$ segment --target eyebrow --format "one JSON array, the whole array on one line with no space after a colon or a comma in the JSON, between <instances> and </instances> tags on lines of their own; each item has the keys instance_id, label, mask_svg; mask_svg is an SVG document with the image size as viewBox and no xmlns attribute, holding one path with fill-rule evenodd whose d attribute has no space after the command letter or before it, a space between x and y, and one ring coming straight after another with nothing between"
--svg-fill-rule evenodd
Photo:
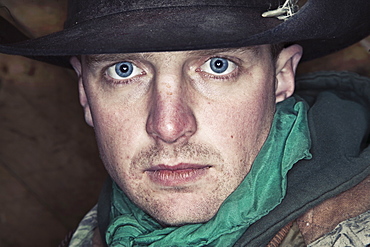
<instances>
[{"instance_id":1,"label":"eyebrow","mask_svg":"<svg viewBox=\"0 0 370 247\"><path fill-rule=\"evenodd\" d=\"M85 55L86 63L93 66L96 64L103 62L113 62L125 60L134 60L139 58L142 59L147 59L151 56L150 53L118 53L116 54L101 54Z\"/></svg>"},{"instance_id":2,"label":"eyebrow","mask_svg":"<svg viewBox=\"0 0 370 247\"><path fill-rule=\"evenodd\" d=\"M191 55L195 55L206 56L215 55L225 53L239 53L243 54L244 53L251 52L255 55L258 55L260 52L260 47L258 46L245 46L247 47L228 48L215 49L197 50L188 51Z\"/></svg>"},{"instance_id":3,"label":"eyebrow","mask_svg":"<svg viewBox=\"0 0 370 247\"><path fill-rule=\"evenodd\" d=\"M88 65L93 67L97 66L100 62L114 62L128 60L133 60L140 59L147 60L154 56L155 53L161 53L159 52L144 52L142 53L127 53L105 54L98 54L88 55L84 56ZM191 56L210 56L225 53L238 54L243 54L248 52L254 54L252 55L258 56L261 50L259 46L246 46L248 47L228 48L206 49L202 50L198 50L182 51L187 53ZM172 51L175 53L180 51ZM173 52L171 51L165 51L168 52Z\"/></svg>"}]
</instances>

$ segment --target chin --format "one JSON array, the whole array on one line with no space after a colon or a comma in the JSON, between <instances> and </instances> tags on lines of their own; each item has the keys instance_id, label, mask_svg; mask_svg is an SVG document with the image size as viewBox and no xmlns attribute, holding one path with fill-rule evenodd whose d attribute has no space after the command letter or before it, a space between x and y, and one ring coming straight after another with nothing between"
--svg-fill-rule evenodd
<instances>
[{"instance_id":1,"label":"chin","mask_svg":"<svg viewBox=\"0 0 370 247\"><path fill-rule=\"evenodd\" d=\"M163 226L180 226L189 224L204 223L209 221L216 214L211 214L213 215L206 215L208 216L202 215L203 216L197 215L189 215L173 216L175 215L159 217L154 217L157 221L159 223Z\"/></svg>"},{"instance_id":2,"label":"chin","mask_svg":"<svg viewBox=\"0 0 370 247\"><path fill-rule=\"evenodd\" d=\"M203 203L187 200L180 202L174 203L160 204L163 206L153 207L146 211L150 215L155 219L162 225L167 226L179 226L187 224L202 223L209 221L212 217L216 215L220 205L216 205L219 203L211 203L201 202Z\"/></svg>"}]
</instances>

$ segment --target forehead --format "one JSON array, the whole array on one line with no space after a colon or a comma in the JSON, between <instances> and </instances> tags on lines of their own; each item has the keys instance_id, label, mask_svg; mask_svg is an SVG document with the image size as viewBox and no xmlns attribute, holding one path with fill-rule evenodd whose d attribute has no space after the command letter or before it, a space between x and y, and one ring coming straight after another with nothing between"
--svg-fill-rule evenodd
<instances>
[{"instance_id":1,"label":"forehead","mask_svg":"<svg viewBox=\"0 0 370 247\"><path fill-rule=\"evenodd\" d=\"M159 52L132 53L106 54L102 54L84 55L85 60L87 64L93 66L94 64L98 64L102 62L110 62L126 60L133 60L137 59L144 60L151 60L159 58L159 59L165 56L188 57L203 57L219 55L244 56L260 57L264 50L269 51L270 49L268 45L261 45L259 46L252 46L237 48L210 49L200 50L181 51Z\"/></svg>"}]
</instances>

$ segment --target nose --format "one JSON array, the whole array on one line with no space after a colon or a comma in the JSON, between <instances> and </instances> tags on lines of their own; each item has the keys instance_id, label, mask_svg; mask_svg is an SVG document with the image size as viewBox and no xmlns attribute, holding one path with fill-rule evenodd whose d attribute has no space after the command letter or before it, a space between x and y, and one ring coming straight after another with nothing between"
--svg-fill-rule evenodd
<instances>
[{"instance_id":1,"label":"nose","mask_svg":"<svg viewBox=\"0 0 370 247\"><path fill-rule=\"evenodd\" d=\"M161 89L158 87L154 90L149 115L147 121L147 133L159 142L170 144L174 143L183 144L187 142L191 136L195 133L197 128L195 116L186 101L186 93L180 86L178 87L168 84Z\"/></svg>"}]
</instances>

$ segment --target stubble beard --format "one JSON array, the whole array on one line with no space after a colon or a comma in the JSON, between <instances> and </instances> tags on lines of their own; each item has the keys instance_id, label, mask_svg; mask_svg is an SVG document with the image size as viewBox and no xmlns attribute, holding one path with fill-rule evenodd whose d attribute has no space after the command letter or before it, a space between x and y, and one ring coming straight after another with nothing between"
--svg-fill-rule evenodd
<instances>
[{"instance_id":1,"label":"stubble beard","mask_svg":"<svg viewBox=\"0 0 370 247\"><path fill-rule=\"evenodd\" d=\"M249 170L250 166L245 163L245 158L239 161L243 164L238 164L238 167L249 167L241 171L232 173L219 152L210 146L198 144L191 144L189 143L177 148L167 149L156 146L152 146L143 150L134 157L130 164L130 173L129 177L134 177L138 170L142 170L149 167L152 164L157 164L166 159L193 161L199 164L206 165L216 166L218 170L217 177L210 181L215 183L211 190L206 191L204 195L200 196L202 188L188 186L165 188L160 193L168 193L168 197L165 201L152 193L152 189L140 186L140 181L136 184L131 181L116 177L113 178L131 201L161 224L167 226L177 226L192 223L200 223L208 221L216 214L224 200L232 193L245 177ZM184 198L184 203L179 205L179 208L172 205L178 205L178 198Z\"/></svg>"}]
</instances>

